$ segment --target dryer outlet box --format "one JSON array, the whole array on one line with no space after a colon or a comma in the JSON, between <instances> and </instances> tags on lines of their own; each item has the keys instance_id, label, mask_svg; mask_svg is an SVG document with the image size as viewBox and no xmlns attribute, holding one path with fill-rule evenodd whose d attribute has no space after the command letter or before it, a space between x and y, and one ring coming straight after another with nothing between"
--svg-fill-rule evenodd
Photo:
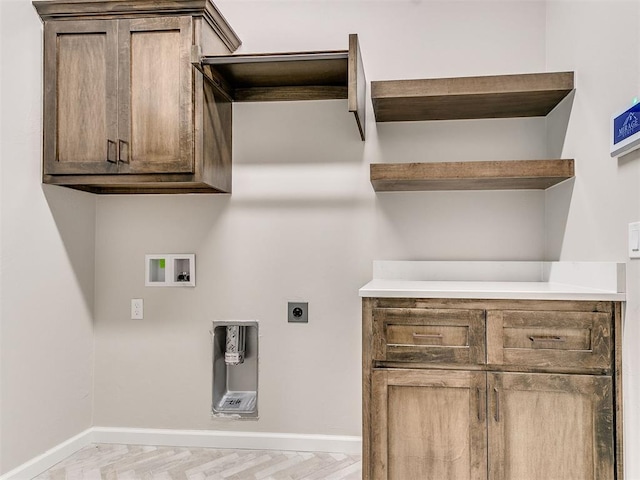
<instances>
[{"instance_id":1,"label":"dryer outlet box","mask_svg":"<svg viewBox=\"0 0 640 480\"><path fill-rule=\"evenodd\" d=\"M308 302L288 302L287 318L289 323L308 323Z\"/></svg>"}]
</instances>

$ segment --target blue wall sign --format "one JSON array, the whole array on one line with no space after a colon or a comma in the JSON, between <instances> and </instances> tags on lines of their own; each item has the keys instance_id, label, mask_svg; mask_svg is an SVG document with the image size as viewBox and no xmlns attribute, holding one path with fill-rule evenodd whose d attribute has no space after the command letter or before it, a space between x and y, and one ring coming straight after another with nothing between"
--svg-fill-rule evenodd
<instances>
[{"instance_id":1,"label":"blue wall sign","mask_svg":"<svg viewBox=\"0 0 640 480\"><path fill-rule=\"evenodd\" d=\"M622 154L640 147L640 103L636 103L635 105L621 113L612 117L611 156L616 156Z\"/></svg>"},{"instance_id":2,"label":"blue wall sign","mask_svg":"<svg viewBox=\"0 0 640 480\"><path fill-rule=\"evenodd\" d=\"M614 118L614 146L636 133L640 131L640 103L633 106L622 114Z\"/></svg>"}]
</instances>

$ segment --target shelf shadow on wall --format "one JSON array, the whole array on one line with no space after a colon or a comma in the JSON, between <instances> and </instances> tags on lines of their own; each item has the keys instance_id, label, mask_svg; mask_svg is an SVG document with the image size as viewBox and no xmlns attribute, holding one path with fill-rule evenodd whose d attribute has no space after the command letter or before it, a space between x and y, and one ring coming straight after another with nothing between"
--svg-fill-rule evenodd
<instances>
[{"instance_id":1,"label":"shelf shadow on wall","mask_svg":"<svg viewBox=\"0 0 640 480\"><path fill-rule=\"evenodd\" d=\"M546 124L544 118L480 119L448 120L413 122L391 122L376 124L381 158L400 163L510 160L541 159L547 155Z\"/></svg>"},{"instance_id":2,"label":"shelf shadow on wall","mask_svg":"<svg viewBox=\"0 0 640 480\"><path fill-rule=\"evenodd\" d=\"M134 280L144 283L144 270L130 265L138 259L142 260L145 254L170 253L190 254L194 252L197 256L228 210L231 197L227 195L211 194L178 194L176 195L112 195L98 197L98 236L96 240L96 250L99 260L97 266L106 270L98 272L98 278L115 278L121 271L127 278L127 282Z\"/></svg>"},{"instance_id":3,"label":"shelf shadow on wall","mask_svg":"<svg viewBox=\"0 0 640 480\"><path fill-rule=\"evenodd\" d=\"M547 137L547 148L548 158L563 158L563 151L570 118L576 91L572 90L546 117Z\"/></svg>"},{"instance_id":4,"label":"shelf shadow on wall","mask_svg":"<svg viewBox=\"0 0 640 480\"><path fill-rule=\"evenodd\" d=\"M321 101L276 102L242 104L234 104L233 136L234 164L298 164L361 163L365 142L361 141L353 115L347 111L347 103L343 100L325 100Z\"/></svg>"},{"instance_id":5,"label":"shelf shadow on wall","mask_svg":"<svg viewBox=\"0 0 640 480\"><path fill-rule=\"evenodd\" d=\"M568 95L545 117L466 119L427 121L383 122L376 125L381 158L398 160L386 160L401 163L424 162L554 159L563 158L563 150L575 94L574 90Z\"/></svg>"},{"instance_id":6,"label":"shelf shadow on wall","mask_svg":"<svg viewBox=\"0 0 640 480\"><path fill-rule=\"evenodd\" d=\"M263 198L254 197L250 198L236 198L232 199L232 205L240 208L286 210L300 210L331 209L358 208L370 208L371 202L364 198L342 196L344 197L334 197L308 196L305 198L298 198L283 196L277 196L279 197Z\"/></svg>"},{"instance_id":7,"label":"shelf shadow on wall","mask_svg":"<svg viewBox=\"0 0 640 480\"><path fill-rule=\"evenodd\" d=\"M570 208L575 182L574 177L544 191L545 193L545 261L560 261Z\"/></svg>"},{"instance_id":8,"label":"shelf shadow on wall","mask_svg":"<svg viewBox=\"0 0 640 480\"><path fill-rule=\"evenodd\" d=\"M631 163L640 159L640 149L633 151L622 155L618 157L618 167L625 167L629 165Z\"/></svg>"},{"instance_id":9,"label":"shelf shadow on wall","mask_svg":"<svg viewBox=\"0 0 640 480\"><path fill-rule=\"evenodd\" d=\"M544 192L537 190L471 190L467 191L402 192L378 193L376 199L376 226L372 237L376 243L377 258L392 259L422 259L439 260L452 259L470 261L495 261L507 258L514 260L540 260L544 253Z\"/></svg>"},{"instance_id":10,"label":"shelf shadow on wall","mask_svg":"<svg viewBox=\"0 0 640 480\"><path fill-rule=\"evenodd\" d=\"M560 261L575 182L575 177L545 190L545 261ZM546 118L547 140L547 158L564 158L563 151L576 91L574 90L562 100Z\"/></svg>"},{"instance_id":11,"label":"shelf shadow on wall","mask_svg":"<svg viewBox=\"0 0 640 480\"><path fill-rule=\"evenodd\" d=\"M42 189L77 281L78 287L81 292L88 310L93 316L94 308L95 262L95 248L96 204L95 195L55 185L42 185Z\"/></svg>"}]
</instances>

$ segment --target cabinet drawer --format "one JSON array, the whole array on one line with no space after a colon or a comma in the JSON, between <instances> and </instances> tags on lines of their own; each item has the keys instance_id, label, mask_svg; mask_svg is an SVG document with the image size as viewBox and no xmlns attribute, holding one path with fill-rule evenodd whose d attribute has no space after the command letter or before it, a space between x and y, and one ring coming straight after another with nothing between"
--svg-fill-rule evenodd
<instances>
[{"instance_id":1,"label":"cabinet drawer","mask_svg":"<svg viewBox=\"0 0 640 480\"><path fill-rule=\"evenodd\" d=\"M379 308L373 310L374 348L373 354L374 360L424 363L475 364L485 363L485 331L484 310L447 309L393 308Z\"/></svg>"},{"instance_id":2,"label":"cabinet drawer","mask_svg":"<svg viewBox=\"0 0 640 480\"><path fill-rule=\"evenodd\" d=\"M518 366L581 368L611 369L611 314L594 312L550 311L487 311L488 336L487 341L488 363Z\"/></svg>"}]
</instances>

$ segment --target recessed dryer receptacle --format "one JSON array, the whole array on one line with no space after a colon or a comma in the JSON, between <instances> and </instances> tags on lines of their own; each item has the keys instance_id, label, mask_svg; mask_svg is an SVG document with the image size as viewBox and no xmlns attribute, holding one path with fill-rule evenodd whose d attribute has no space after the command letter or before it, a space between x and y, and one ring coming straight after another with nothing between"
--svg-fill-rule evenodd
<instances>
[{"instance_id":1,"label":"recessed dryer receptacle","mask_svg":"<svg viewBox=\"0 0 640 480\"><path fill-rule=\"evenodd\" d=\"M287 313L287 319L289 323L308 323L308 302L288 302Z\"/></svg>"},{"instance_id":2,"label":"recessed dryer receptacle","mask_svg":"<svg viewBox=\"0 0 640 480\"><path fill-rule=\"evenodd\" d=\"M212 415L219 417L225 417L241 419L258 419L258 380L259 338L257 321L213 321L213 364Z\"/></svg>"}]
</instances>

